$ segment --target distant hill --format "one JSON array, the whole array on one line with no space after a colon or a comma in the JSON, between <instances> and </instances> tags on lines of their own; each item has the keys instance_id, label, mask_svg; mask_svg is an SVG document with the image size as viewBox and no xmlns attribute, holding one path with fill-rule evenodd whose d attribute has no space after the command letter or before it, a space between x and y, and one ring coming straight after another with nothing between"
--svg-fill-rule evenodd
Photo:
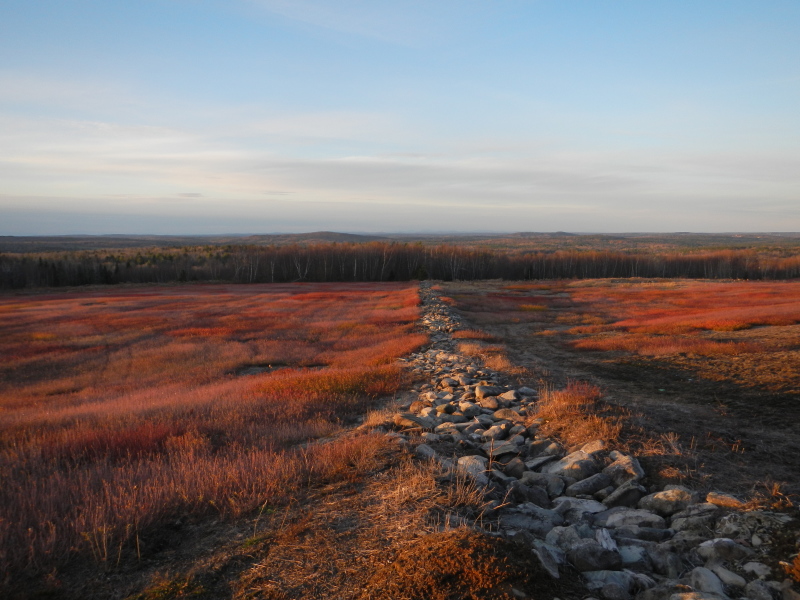
<instances>
[{"instance_id":1,"label":"distant hill","mask_svg":"<svg viewBox=\"0 0 800 600\"><path fill-rule=\"evenodd\" d=\"M564 232L522 232L502 234L478 233L454 234L450 233L418 234L360 234L321 231L312 233L188 236L154 235L79 235L57 236L0 236L0 253L30 253L141 248L173 248L191 246L262 245L298 245L340 243L395 242L421 243L428 245L442 244L525 251L566 249L585 250L629 250L725 248L760 248L771 247L796 250L800 240L800 233L791 232L775 233L695 233L689 232L655 233L584 234Z\"/></svg>"}]
</instances>

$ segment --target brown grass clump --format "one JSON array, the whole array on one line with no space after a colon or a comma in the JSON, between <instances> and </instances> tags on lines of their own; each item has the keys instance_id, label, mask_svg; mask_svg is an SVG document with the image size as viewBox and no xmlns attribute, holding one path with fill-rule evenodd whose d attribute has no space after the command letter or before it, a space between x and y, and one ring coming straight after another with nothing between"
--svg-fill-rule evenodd
<instances>
[{"instance_id":1,"label":"brown grass clump","mask_svg":"<svg viewBox=\"0 0 800 600\"><path fill-rule=\"evenodd\" d=\"M451 336L456 339L479 340L489 342L496 342L497 338L489 333L479 330L471 329L469 330L462 330L454 332Z\"/></svg>"},{"instance_id":2,"label":"brown grass clump","mask_svg":"<svg viewBox=\"0 0 800 600\"><path fill-rule=\"evenodd\" d=\"M564 390L545 390L541 393L536 418L544 419L544 423L540 428L541 433L558 437L569 446L600 438L615 445L619 442L625 418L601 401L601 392L598 387L582 382L571 382Z\"/></svg>"},{"instance_id":3,"label":"brown grass clump","mask_svg":"<svg viewBox=\"0 0 800 600\"><path fill-rule=\"evenodd\" d=\"M516 597L515 592L522 592L531 597L550 597L564 593L563 585L557 585L543 569L531 552L523 552L510 542L466 529L460 529L446 533L422 536L403 548L387 563L378 565L359 599L363 600L379 598L399 600L510 600Z\"/></svg>"}]
</instances>

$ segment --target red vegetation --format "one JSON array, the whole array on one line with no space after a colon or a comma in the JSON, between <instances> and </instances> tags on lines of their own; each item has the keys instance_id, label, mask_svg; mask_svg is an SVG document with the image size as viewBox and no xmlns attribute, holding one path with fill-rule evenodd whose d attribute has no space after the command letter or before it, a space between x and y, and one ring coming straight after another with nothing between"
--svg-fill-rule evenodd
<instances>
[{"instance_id":1,"label":"red vegetation","mask_svg":"<svg viewBox=\"0 0 800 600\"><path fill-rule=\"evenodd\" d=\"M364 410L375 398L394 393L404 383L404 373L393 361L424 343L425 337L414 332L419 303L416 287L406 284L286 284L282 285L205 285L17 296L0 298L0 499L0 569L5 573L50 571L76 553L93 554L98 560L112 560L124 549L141 543L153 526L181 514L239 515L267 502L280 501L309 478L324 477L341 470L343 461L364 452L369 440L296 450L296 443L336 431L339 421Z\"/></svg>"},{"instance_id":2,"label":"red vegetation","mask_svg":"<svg viewBox=\"0 0 800 600\"><path fill-rule=\"evenodd\" d=\"M614 350L653 355L688 353L703 355L736 354L762 352L767 349L760 344L724 338L711 332L735 332L759 326L785 326L800 323L800 282L649 282L618 284L613 283L571 286L567 288L576 311L583 312L580 322L592 322L592 317L604 323L573 327L569 333L590 336L573 342L576 348L600 350Z\"/></svg>"}]
</instances>

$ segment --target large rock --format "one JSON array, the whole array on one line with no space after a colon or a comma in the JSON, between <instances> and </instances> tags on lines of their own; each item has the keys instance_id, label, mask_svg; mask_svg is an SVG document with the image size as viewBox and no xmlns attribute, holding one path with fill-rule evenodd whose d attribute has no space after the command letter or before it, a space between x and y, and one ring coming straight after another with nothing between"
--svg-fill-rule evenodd
<instances>
[{"instance_id":1,"label":"large rock","mask_svg":"<svg viewBox=\"0 0 800 600\"><path fill-rule=\"evenodd\" d=\"M622 562L622 567L636 571L652 571L652 561L650 560L647 546L643 545L637 545L631 543L627 544L619 544L618 549Z\"/></svg>"},{"instance_id":2,"label":"large rock","mask_svg":"<svg viewBox=\"0 0 800 600\"><path fill-rule=\"evenodd\" d=\"M511 482L508 489L511 499L519 503L529 502L545 508L550 505L549 496L544 488L536 486L528 486L517 480Z\"/></svg>"},{"instance_id":3,"label":"large rock","mask_svg":"<svg viewBox=\"0 0 800 600\"><path fill-rule=\"evenodd\" d=\"M534 554L550 576L556 579L560 578L559 570L559 566L566 563L566 554L560 549L544 542L540 540L533 540L531 547Z\"/></svg>"},{"instance_id":4,"label":"large rock","mask_svg":"<svg viewBox=\"0 0 800 600\"><path fill-rule=\"evenodd\" d=\"M724 585L736 588L744 588L747 582L744 578L733 572L727 569L720 563L711 562L707 567L717 575Z\"/></svg>"},{"instance_id":5,"label":"large rock","mask_svg":"<svg viewBox=\"0 0 800 600\"><path fill-rule=\"evenodd\" d=\"M518 412L510 408L504 408L498 410L494 412L493 417L496 420L507 420L515 422L520 422L524 419Z\"/></svg>"},{"instance_id":6,"label":"large rock","mask_svg":"<svg viewBox=\"0 0 800 600\"><path fill-rule=\"evenodd\" d=\"M561 495L565 487L564 480L557 475L536 472L534 471L525 471L520 478L522 482L527 485L543 487L551 498L556 497ZM529 469L529 462L524 463Z\"/></svg>"},{"instance_id":7,"label":"large rock","mask_svg":"<svg viewBox=\"0 0 800 600\"><path fill-rule=\"evenodd\" d=\"M546 535L545 540L548 544L558 547L565 552L585 539L594 539L594 532L587 524L577 524L579 525L559 526L555 527Z\"/></svg>"},{"instance_id":8,"label":"large rock","mask_svg":"<svg viewBox=\"0 0 800 600\"><path fill-rule=\"evenodd\" d=\"M647 548L648 556L653 566L653 571L658 574L671 579L677 579L683 570L683 562L681 558L670 546L663 544L658 544Z\"/></svg>"},{"instance_id":9,"label":"large rock","mask_svg":"<svg viewBox=\"0 0 800 600\"><path fill-rule=\"evenodd\" d=\"M740 509L744 506L744 503L740 500L732 495L720 492L709 492L706 497L706 502L725 508Z\"/></svg>"},{"instance_id":10,"label":"large rock","mask_svg":"<svg viewBox=\"0 0 800 600\"><path fill-rule=\"evenodd\" d=\"M622 568L622 560L619 552L605 548L595 540L587 539L582 539L567 551L567 557L570 562L579 572L605 570L616 570Z\"/></svg>"},{"instance_id":11,"label":"large rock","mask_svg":"<svg viewBox=\"0 0 800 600\"><path fill-rule=\"evenodd\" d=\"M569 496L591 495L600 490L611 485L611 480L606 474L600 473L595 474L571 485L567 488L565 494Z\"/></svg>"},{"instance_id":12,"label":"large rock","mask_svg":"<svg viewBox=\"0 0 800 600\"><path fill-rule=\"evenodd\" d=\"M542 455L535 458L531 459L525 461L526 467L532 471L536 471L544 468L544 466L553 463L558 460L558 456L552 455Z\"/></svg>"},{"instance_id":13,"label":"large rock","mask_svg":"<svg viewBox=\"0 0 800 600\"><path fill-rule=\"evenodd\" d=\"M586 583L587 587L590 591L599 591L606 600L612 600L613 596L608 592L615 592L620 591L625 595L629 594L636 584L637 580L635 575L624 571L606 570L600 571L587 571L582 573Z\"/></svg>"},{"instance_id":14,"label":"large rock","mask_svg":"<svg viewBox=\"0 0 800 600\"><path fill-rule=\"evenodd\" d=\"M698 556L707 561L736 561L750 556L754 554L752 550L727 538L717 538L701 543L696 550Z\"/></svg>"},{"instance_id":15,"label":"large rock","mask_svg":"<svg viewBox=\"0 0 800 600\"><path fill-rule=\"evenodd\" d=\"M458 459L457 468L475 480L479 485L486 486L489 482L487 472L488 459L478 456L463 456Z\"/></svg>"},{"instance_id":16,"label":"large rock","mask_svg":"<svg viewBox=\"0 0 800 600\"><path fill-rule=\"evenodd\" d=\"M478 399L481 400L488 397L494 397L498 396L506 390L498 386L482 385L478 385L475 389L475 394Z\"/></svg>"},{"instance_id":17,"label":"large rock","mask_svg":"<svg viewBox=\"0 0 800 600\"><path fill-rule=\"evenodd\" d=\"M670 516L685 509L696 502L696 495L685 487L676 486L671 489L666 490L643 497L639 502L638 507L650 511L665 517Z\"/></svg>"},{"instance_id":18,"label":"large rock","mask_svg":"<svg viewBox=\"0 0 800 600\"><path fill-rule=\"evenodd\" d=\"M485 409L494 410L498 409L500 405L496 397L488 396L478 400L477 404Z\"/></svg>"},{"instance_id":19,"label":"large rock","mask_svg":"<svg viewBox=\"0 0 800 600\"><path fill-rule=\"evenodd\" d=\"M520 399L520 394L515 390L509 390L499 395L498 397L503 400L510 401L516 401Z\"/></svg>"},{"instance_id":20,"label":"large rock","mask_svg":"<svg viewBox=\"0 0 800 600\"><path fill-rule=\"evenodd\" d=\"M581 451L577 451L570 454L558 461L547 465L541 470L544 472L574 478L577 482L593 475L600 471L597 463L587 454Z\"/></svg>"},{"instance_id":21,"label":"large rock","mask_svg":"<svg viewBox=\"0 0 800 600\"><path fill-rule=\"evenodd\" d=\"M554 527L563 524L563 518L557 512L536 506L530 503L526 503L514 509L509 510L500 516L500 525L507 529L525 530L530 532L538 537L544 538Z\"/></svg>"},{"instance_id":22,"label":"large rock","mask_svg":"<svg viewBox=\"0 0 800 600\"><path fill-rule=\"evenodd\" d=\"M590 516L600 512L604 512L606 508L603 504L591 499L581 499L569 497L560 497L553 500L557 511L562 514L568 523L578 523L587 520Z\"/></svg>"},{"instance_id":23,"label":"large rock","mask_svg":"<svg viewBox=\"0 0 800 600\"><path fill-rule=\"evenodd\" d=\"M648 527L659 529L664 529L666 524L663 518L648 511L624 507L616 507L601 513L595 514L594 521L595 526L611 528L631 526Z\"/></svg>"},{"instance_id":24,"label":"large rock","mask_svg":"<svg viewBox=\"0 0 800 600\"><path fill-rule=\"evenodd\" d=\"M610 456L613 462L601 471L611 478L615 487L617 487L629 481L639 481L645 477L644 471L636 458L616 451L611 451Z\"/></svg>"},{"instance_id":25,"label":"large rock","mask_svg":"<svg viewBox=\"0 0 800 600\"><path fill-rule=\"evenodd\" d=\"M625 483L616 489L603 500L603 504L610 508L622 506L625 507L633 507L637 505L639 501L646 493L646 489L641 486L637 482L632 480Z\"/></svg>"},{"instance_id":26,"label":"large rock","mask_svg":"<svg viewBox=\"0 0 800 600\"><path fill-rule=\"evenodd\" d=\"M439 423L436 419L428 417L423 417L415 415L411 413L398 413L394 415L393 421L396 426L404 428L420 428L426 431L433 431Z\"/></svg>"},{"instance_id":27,"label":"large rock","mask_svg":"<svg viewBox=\"0 0 800 600\"><path fill-rule=\"evenodd\" d=\"M470 418L478 416L481 412L481 407L471 402L467 401L463 401L459 403L459 408L464 416Z\"/></svg>"},{"instance_id":28,"label":"large rock","mask_svg":"<svg viewBox=\"0 0 800 600\"><path fill-rule=\"evenodd\" d=\"M726 597L726 595L723 584L719 577L710 570L703 567L696 567L690 574L689 578L690 584L694 589L703 592L714 594L721 597Z\"/></svg>"},{"instance_id":29,"label":"large rock","mask_svg":"<svg viewBox=\"0 0 800 600\"><path fill-rule=\"evenodd\" d=\"M765 582L761 580L755 580L745 585L745 595L748 599L755 600L774 600L770 586Z\"/></svg>"},{"instance_id":30,"label":"large rock","mask_svg":"<svg viewBox=\"0 0 800 600\"><path fill-rule=\"evenodd\" d=\"M711 532L714 528L718 517L720 513L720 509L716 505L709 503L698 504L692 505L681 511L672 515L671 522L671 528L677 531L685 531L701 533Z\"/></svg>"}]
</instances>

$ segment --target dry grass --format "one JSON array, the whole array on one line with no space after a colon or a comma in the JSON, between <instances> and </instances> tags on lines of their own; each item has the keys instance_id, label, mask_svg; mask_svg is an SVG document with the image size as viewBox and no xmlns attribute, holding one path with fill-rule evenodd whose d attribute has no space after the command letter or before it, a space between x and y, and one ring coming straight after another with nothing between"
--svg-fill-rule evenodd
<instances>
[{"instance_id":1,"label":"dry grass","mask_svg":"<svg viewBox=\"0 0 800 600\"><path fill-rule=\"evenodd\" d=\"M497 338L483 331L472 329L467 330L462 330L454 332L451 336L455 339L476 340L491 342L496 342Z\"/></svg>"},{"instance_id":2,"label":"dry grass","mask_svg":"<svg viewBox=\"0 0 800 600\"><path fill-rule=\"evenodd\" d=\"M596 439L601 439L618 447L624 424L624 416L614 413L601 400L602 395L600 389L595 386L582 382L573 382L561 390L546 389L541 391L535 418L544 419L544 424L539 428L542 434L559 438L568 446L572 446Z\"/></svg>"},{"instance_id":3,"label":"dry grass","mask_svg":"<svg viewBox=\"0 0 800 600\"><path fill-rule=\"evenodd\" d=\"M524 374L524 369L519 368L510 361L506 355L504 346L498 345L488 345L477 342L458 342L457 346L458 352L464 355L481 359L485 367L497 371L502 371L511 374L521 375ZM471 339L479 339L477 338L468 338Z\"/></svg>"},{"instance_id":4,"label":"dry grass","mask_svg":"<svg viewBox=\"0 0 800 600\"><path fill-rule=\"evenodd\" d=\"M264 526L260 535L267 540L255 564L233 584L234 598L439 598L502 598L495 586L469 591L464 585L477 583L476 574L481 572L486 582L499 584L522 575L504 562L493 558L495 545L492 539L464 528L480 518L485 504L482 491L463 475L446 471L436 463L415 461L395 453L384 459L388 467L374 472L356 488L337 486L320 490L319 494L287 513L274 515ZM536 568L527 573L528 580L534 580L541 572ZM464 560L466 553L473 560Z\"/></svg>"},{"instance_id":5,"label":"dry grass","mask_svg":"<svg viewBox=\"0 0 800 600\"><path fill-rule=\"evenodd\" d=\"M51 571L76 555L91 556L108 566L151 534L159 524L180 515L236 517L270 501L279 501L310 480L341 475L372 452L370 438L297 450L296 443L337 432L341 420L363 412L375 398L392 394L406 383L404 373L392 360L418 347L426 339L412 331L418 314L418 296L414 286L389 284L191 286L17 296L0 299L0 479L0 563L3 575ZM237 374L253 366L264 371L243 377Z\"/></svg>"}]
</instances>

